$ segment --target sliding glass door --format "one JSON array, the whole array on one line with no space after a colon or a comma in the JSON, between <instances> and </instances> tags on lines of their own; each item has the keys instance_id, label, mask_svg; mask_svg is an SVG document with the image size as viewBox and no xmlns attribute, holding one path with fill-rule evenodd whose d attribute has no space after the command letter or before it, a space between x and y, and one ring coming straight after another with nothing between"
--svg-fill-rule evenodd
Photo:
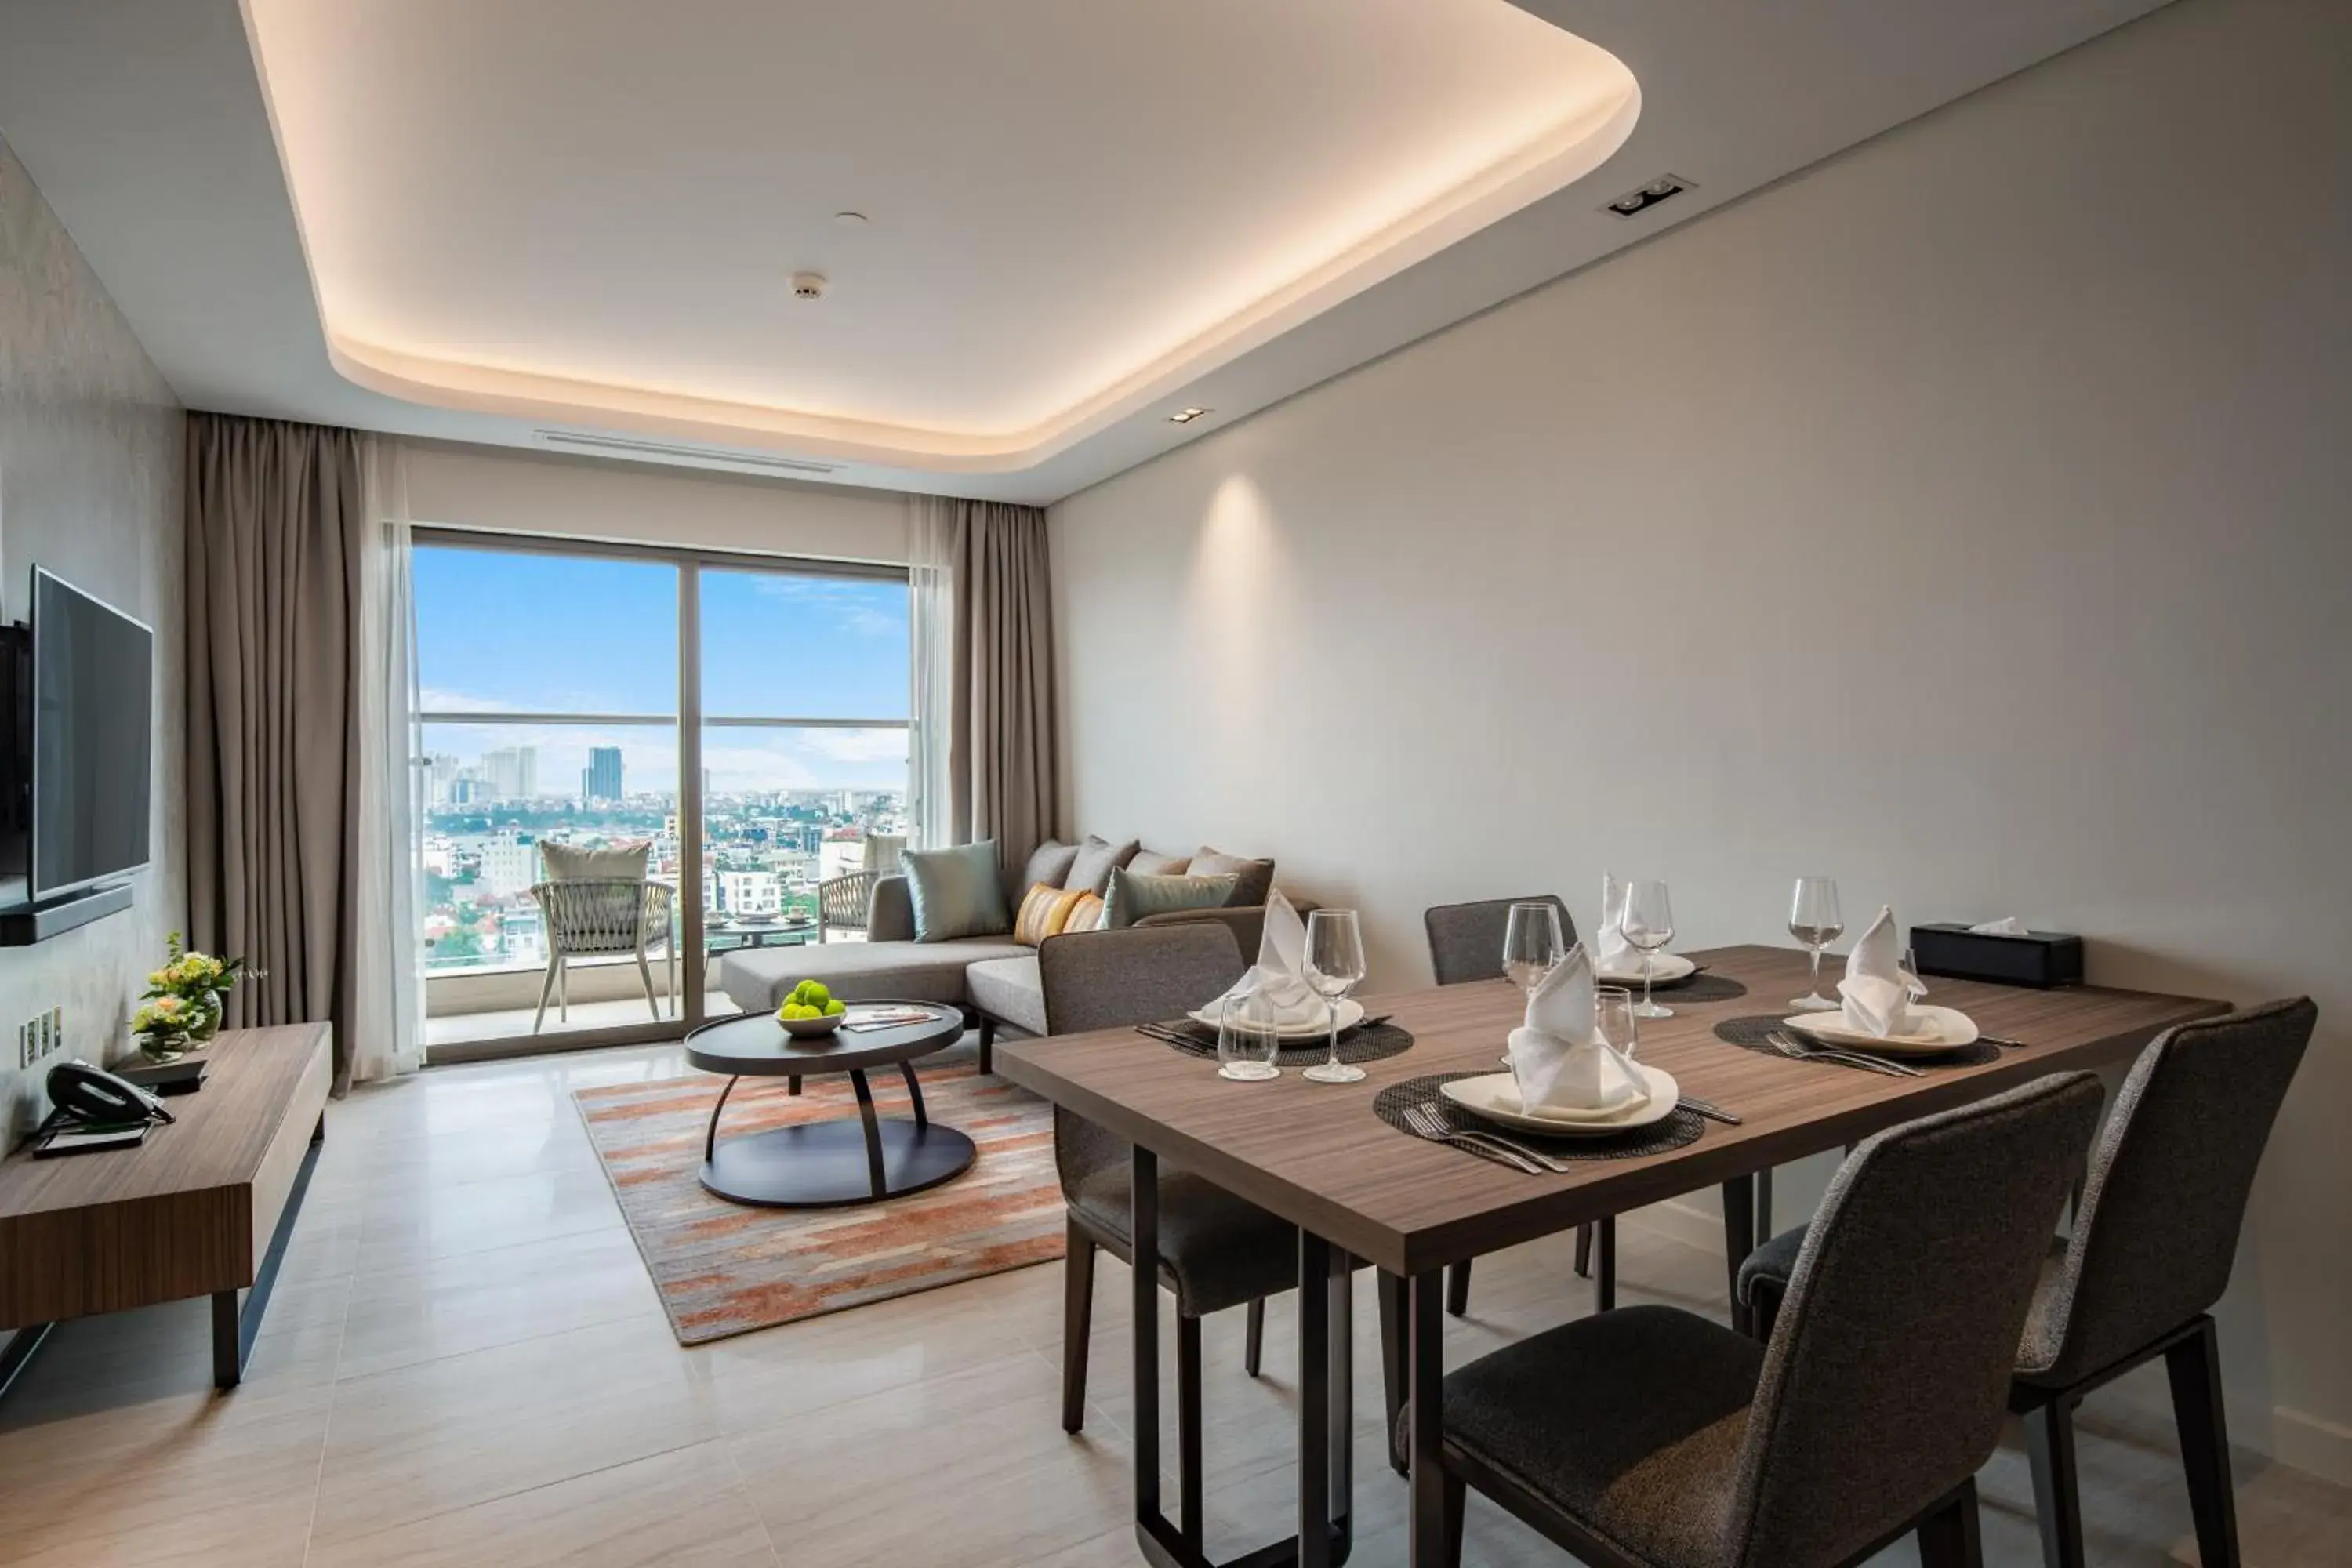
<instances>
[{"instance_id":1,"label":"sliding glass door","mask_svg":"<svg viewBox=\"0 0 2352 1568\"><path fill-rule=\"evenodd\" d=\"M863 937L856 926L820 919L824 884L834 879L836 914L861 871L892 862L905 840L909 768L908 589L903 573L661 549L585 545L420 530L415 561L420 722L421 947L427 975L427 1047L443 1058L546 1045L589 1045L664 1037L728 1010L720 969L728 952Z\"/></svg>"}]
</instances>

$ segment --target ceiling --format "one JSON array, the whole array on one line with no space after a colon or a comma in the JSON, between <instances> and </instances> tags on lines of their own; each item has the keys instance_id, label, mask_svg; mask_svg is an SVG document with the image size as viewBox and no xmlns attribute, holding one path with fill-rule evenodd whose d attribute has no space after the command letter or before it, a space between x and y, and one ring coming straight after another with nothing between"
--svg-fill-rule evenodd
<instances>
[{"instance_id":1,"label":"ceiling","mask_svg":"<svg viewBox=\"0 0 2352 1568\"><path fill-rule=\"evenodd\" d=\"M176 389L189 405L491 444L601 449L863 484L1049 501L1803 166L2154 7L2152 0L1195 0L1181 8L1055 0L743 4L717 0L0 0L0 129ZM1633 219L1605 204L1669 172L1695 188ZM823 274L823 298L794 298L796 272Z\"/></svg>"}]
</instances>

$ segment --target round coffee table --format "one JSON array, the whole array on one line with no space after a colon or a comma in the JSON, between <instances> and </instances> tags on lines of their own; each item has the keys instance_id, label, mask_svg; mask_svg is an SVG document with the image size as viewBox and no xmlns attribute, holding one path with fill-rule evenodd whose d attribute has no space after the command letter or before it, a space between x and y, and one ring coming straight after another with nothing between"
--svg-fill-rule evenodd
<instances>
[{"instance_id":1,"label":"round coffee table","mask_svg":"<svg viewBox=\"0 0 2352 1568\"><path fill-rule=\"evenodd\" d=\"M917 1023L807 1037L790 1037L772 1016L760 1014L710 1023L689 1032L684 1041L688 1060L695 1068L730 1077L709 1124L700 1184L712 1194L734 1202L760 1206L817 1207L866 1204L918 1192L948 1181L970 1167L977 1153L971 1137L929 1121L912 1062L958 1041L965 1029L961 1009L929 1003L862 1003L852 1005L851 1016L866 1006L923 1006L929 1016ZM861 1119L801 1124L718 1142L719 1118L737 1079L747 1075L800 1078L846 1072L856 1091ZM912 1107L912 1121L877 1116L866 1070L896 1065L904 1076Z\"/></svg>"}]
</instances>

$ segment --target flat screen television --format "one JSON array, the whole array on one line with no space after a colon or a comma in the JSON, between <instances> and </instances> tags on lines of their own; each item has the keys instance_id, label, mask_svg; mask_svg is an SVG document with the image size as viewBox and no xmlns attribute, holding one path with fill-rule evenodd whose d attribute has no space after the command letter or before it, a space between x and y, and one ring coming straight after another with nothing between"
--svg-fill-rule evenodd
<instances>
[{"instance_id":1,"label":"flat screen television","mask_svg":"<svg viewBox=\"0 0 2352 1568\"><path fill-rule=\"evenodd\" d=\"M150 862L153 633L149 626L37 566L33 571L29 892L36 902L124 876Z\"/></svg>"}]
</instances>

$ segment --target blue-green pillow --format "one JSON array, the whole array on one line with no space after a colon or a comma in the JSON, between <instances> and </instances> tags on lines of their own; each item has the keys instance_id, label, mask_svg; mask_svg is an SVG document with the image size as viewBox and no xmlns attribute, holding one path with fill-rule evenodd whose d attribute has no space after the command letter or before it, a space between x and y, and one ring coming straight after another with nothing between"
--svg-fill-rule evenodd
<instances>
[{"instance_id":1,"label":"blue-green pillow","mask_svg":"<svg viewBox=\"0 0 2352 1568\"><path fill-rule=\"evenodd\" d=\"M1140 874L1120 868L1110 872L1103 929L1118 929L1132 926L1147 916L1174 911L1223 907L1233 893L1238 880L1235 875L1193 877Z\"/></svg>"},{"instance_id":2,"label":"blue-green pillow","mask_svg":"<svg viewBox=\"0 0 2352 1568\"><path fill-rule=\"evenodd\" d=\"M996 847L992 839L948 848L906 852L901 865L908 878L917 942L933 942L971 936L1009 933L1013 926L998 868Z\"/></svg>"}]
</instances>

